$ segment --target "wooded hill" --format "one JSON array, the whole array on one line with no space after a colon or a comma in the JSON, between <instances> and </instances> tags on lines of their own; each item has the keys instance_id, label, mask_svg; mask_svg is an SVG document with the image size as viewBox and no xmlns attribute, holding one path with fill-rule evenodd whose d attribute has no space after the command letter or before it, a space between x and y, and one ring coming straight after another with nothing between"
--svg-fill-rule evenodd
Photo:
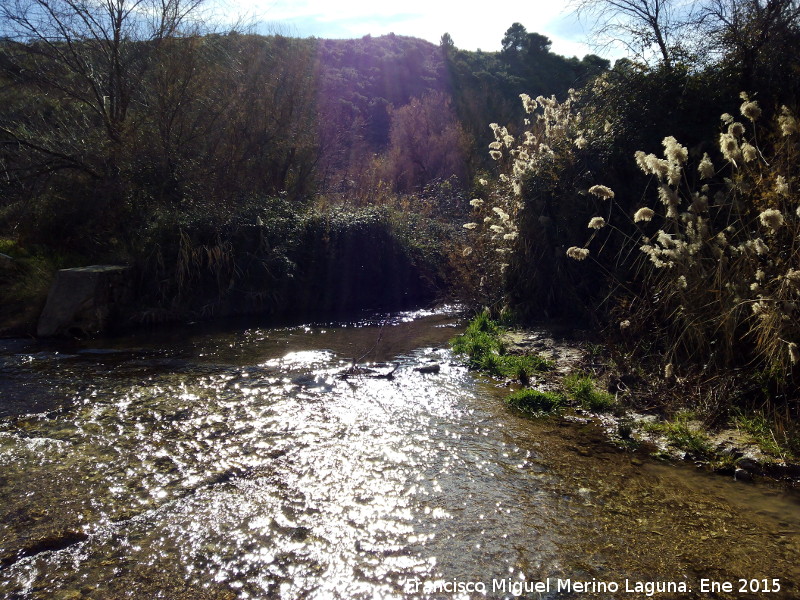
<instances>
[{"instance_id":1,"label":"wooded hill","mask_svg":"<svg viewBox=\"0 0 800 600\"><path fill-rule=\"evenodd\" d=\"M298 268L291 222L311 217L313 206L397 205L403 195L420 196L420 212L459 226L476 172L493 167L485 148L492 138L489 121L521 122L518 93L562 94L609 65L599 58L569 59L551 53L547 39L516 24L507 32L501 53L459 51L446 34L438 46L416 38L392 35L348 40L298 39L237 33L198 33L177 16L146 24L125 13L97 12L65 3L59 7L34 0L35 13L20 12L17 5L4 6L0 12L8 36L0 41L0 231L1 251L24 262L3 263L3 295L8 306L37 304L44 286L53 268L103 261L136 265L147 304L173 309L200 295L205 307L240 287L257 300L280 305L276 285ZM252 249L235 248L243 229L262 222L269 231ZM413 246L427 237L417 228L405 238ZM260 277L241 265L246 256L254 257ZM317 222L342 224L342 219L319 216ZM40 259L33 270L21 266L33 256ZM329 225L311 228L326 240ZM272 291L264 295L264 276Z\"/></svg>"},{"instance_id":2,"label":"wooded hill","mask_svg":"<svg viewBox=\"0 0 800 600\"><path fill-rule=\"evenodd\" d=\"M306 198L316 192L349 191L380 180L400 191L414 191L435 180L457 175L463 185L488 159L485 149L491 138L488 122L519 120L518 93L563 94L609 64L596 57L570 60L549 52L549 40L515 25L513 41L500 53L458 51L445 37L440 47L415 38L391 35L350 40L297 39L238 34L171 37L113 43L103 39L3 41L0 51L0 135L3 166L2 221L31 238L50 243L59 238L70 247L103 244L104 231L124 215L128 227L154 208L196 202L235 203L241 195L286 193L292 199ZM50 214L58 232L46 226L42 213ZM90 221L93 234L87 237L77 230Z\"/></svg>"}]
</instances>

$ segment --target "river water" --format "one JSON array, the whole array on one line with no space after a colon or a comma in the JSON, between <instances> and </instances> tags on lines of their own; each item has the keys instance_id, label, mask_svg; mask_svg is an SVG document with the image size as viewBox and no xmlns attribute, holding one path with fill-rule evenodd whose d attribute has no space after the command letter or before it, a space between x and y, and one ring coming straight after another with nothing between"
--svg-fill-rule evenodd
<instances>
[{"instance_id":1,"label":"river water","mask_svg":"<svg viewBox=\"0 0 800 600\"><path fill-rule=\"evenodd\" d=\"M456 315L444 311L395 314L359 322L266 328L192 326L110 340L45 345L17 340L0 342L0 597L12 599L413 598L800 598L800 503L796 492L777 486L743 484L683 467L658 464L611 446L593 424L556 419L530 419L514 413L503 404L504 388L461 367L446 347L460 325ZM376 372L339 377L352 360L368 354ZM416 367L439 363L439 373L420 373ZM740 579L760 593L740 592ZM374 377L396 368L392 378Z\"/></svg>"}]
</instances>

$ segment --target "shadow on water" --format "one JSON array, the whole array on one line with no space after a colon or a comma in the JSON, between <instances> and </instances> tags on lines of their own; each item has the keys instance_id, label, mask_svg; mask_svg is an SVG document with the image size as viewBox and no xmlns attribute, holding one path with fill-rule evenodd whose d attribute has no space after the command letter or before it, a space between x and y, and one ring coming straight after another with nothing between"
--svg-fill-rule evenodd
<instances>
[{"instance_id":1,"label":"shadow on water","mask_svg":"<svg viewBox=\"0 0 800 600\"><path fill-rule=\"evenodd\" d=\"M800 504L795 494L779 488L749 486L679 468L643 461L608 445L598 428L586 423L521 418L506 409L497 383L475 377L452 359L445 342L456 333L457 316L444 312L398 314L353 322L267 328L222 329L191 327L61 348L9 343L0 353L4 415L0 427L0 596L10 598L328 598L479 597L469 593L433 593L430 586L486 585L488 597L512 597L513 585L552 578L550 592L525 594L528 598L643 598L647 593L624 593L625 582L683 581L687 592L659 595L664 598L745 598L757 595L700 592L700 578L737 583L739 578L780 578L781 589L770 598L796 598L800 593ZM620 584L620 592L556 590L556 579ZM363 357L377 372L340 378L353 359ZM414 369L435 362L440 372L426 375ZM372 376L396 367L392 379ZM46 402L34 398L48 388Z\"/></svg>"}]
</instances>

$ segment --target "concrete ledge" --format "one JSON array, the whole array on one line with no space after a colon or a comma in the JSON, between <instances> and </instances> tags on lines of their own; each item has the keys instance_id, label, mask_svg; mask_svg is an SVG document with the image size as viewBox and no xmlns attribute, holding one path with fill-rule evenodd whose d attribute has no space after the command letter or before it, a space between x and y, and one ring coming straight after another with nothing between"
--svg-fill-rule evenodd
<instances>
[{"instance_id":1,"label":"concrete ledge","mask_svg":"<svg viewBox=\"0 0 800 600\"><path fill-rule=\"evenodd\" d=\"M94 265L80 268L63 269L58 272L49 292L47 302L38 322L37 333L38 337L49 337L62 336L81 337L95 335L107 330L115 314L115 308L124 301L129 294L129 267L110 265Z\"/></svg>"}]
</instances>

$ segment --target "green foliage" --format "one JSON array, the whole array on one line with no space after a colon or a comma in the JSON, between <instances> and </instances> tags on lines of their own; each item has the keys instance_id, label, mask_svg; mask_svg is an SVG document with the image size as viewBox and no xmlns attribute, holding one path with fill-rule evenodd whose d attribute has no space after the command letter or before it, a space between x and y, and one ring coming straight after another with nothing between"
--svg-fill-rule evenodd
<instances>
[{"instance_id":1,"label":"green foliage","mask_svg":"<svg viewBox=\"0 0 800 600\"><path fill-rule=\"evenodd\" d=\"M717 454L710 460L709 464L713 471L729 474L735 472L737 458L732 454Z\"/></svg>"},{"instance_id":2,"label":"green foliage","mask_svg":"<svg viewBox=\"0 0 800 600\"><path fill-rule=\"evenodd\" d=\"M552 368L551 362L537 355L513 355L490 353L482 354L475 364L476 368L493 376L506 378L523 382L527 382L535 374Z\"/></svg>"},{"instance_id":3,"label":"green foliage","mask_svg":"<svg viewBox=\"0 0 800 600\"><path fill-rule=\"evenodd\" d=\"M470 323L467 329L467 335L471 332L482 332L490 334L494 336L498 336L501 330L497 323L493 320L491 318L488 312L484 310L475 316Z\"/></svg>"},{"instance_id":4,"label":"green foliage","mask_svg":"<svg viewBox=\"0 0 800 600\"><path fill-rule=\"evenodd\" d=\"M668 425L666 432L668 439L679 448L699 457L705 457L709 456L713 453L707 438L703 433L692 429L684 423L680 422L676 422Z\"/></svg>"},{"instance_id":5,"label":"green foliage","mask_svg":"<svg viewBox=\"0 0 800 600\"><path fill-rule=\"evenodd\" d=\"M578 88L609 68L610 62L593 55L588 55L582 59L562 57L549 51L550 40L541 34L529 33L521 23L514 23L506 32L502 41L503 51L495 52L452 50L446 54L448 72L452 80L453 102L463 127L474 141L473 168L495 168L485 149L493 139L487 124L493 122L521 127L523 121L516 108L519 95L525 93L535 96L539 95L563 97L570 88Z\"/></svg>"},{"instance_id":6,"label":"green foliage","mask_svg":"<svg viewBox=\"0 0 800 600\"><path fill-rule=\"evenodd\" d=\"M470 367L484 372L492 376L501 377L527 382L534 374L552 368L552 364L539 355L512 355L506 354L506 346L501 337L502 329L485 311L476 316L469 324L464 334L458 336L451 341L451 346L455 353L467 356Z\"/></svg>"},{"instance_id":7,"label":"green foliage","mask_svg":"<svg viewBox=\"0 0 800 600\"><path fill-rule=\"evenodd\" d=\"M144 318L153 320L159 312L169 319L181 311L205 316L256 311L296 315L339 313L363 307L390 308L428 301L441 284L444 256L417 247L418 239L445 238L441 231L424 235L420 229L413 236L399 227L400 218L390 208L332 206L300 212L302 208L284 198L252 198L241 199L238 209L204 207L188 212L161 212L148 229L143 252L133 258L142 266L140 288L144 303L149 307ZM427 221L433 228L436 221Z\"/></svg>"},{"instance_id":8,"label":"green foliage","mask_svg":"<svg viewBox=\"0 0 800 600\"><path fill-rule=\"evenodd\" d=\"M22 33L0 42L0 158L5 176L0 184L0 232L12 232L27 246L38 244L57 253L75 253L92 261L132 263L149 313L177 314L183 308L208 314L251 306L276 307L298 292L298 280L319 292L344 286L332 274L336 269L345 274L343 280L367 290L365 301L419 299L443 288L458 235L447 221L465 210L464 186L475 164L467 156L470 137L459 122L476 115L465 103L477 99L481 123L497 103L512 106L524 74L543 73L546 62L556 63L561 87L574 80L574 64L550 53L544 37L525 33L526 50L539 52L511 65L495 54L460 52L446 36L442 48L415 38L391 35L357 40L302 40L279 36L198 34L201 28L181 29L190 21L165 21L166 30L140 28L125 14L121 37L108 34L110 13L101 5L63 5L83 28L62 44L27 43L46 33L47 21L28 21L11 5L2 9L10 27ZM308 199L318 192L344 200L335 205L385 204L390 209L381 214L355 211L338 222L337 214L306 214ZM407 206L384 190L392 185L418 194ZM387 285L383 300L366 273L384 282L390 272L400 280ZM500 64L500 89L469 69L491 73ZM345 304L352 305L359 294L351 291ZM333 259L324 252L343 252Z\"/></svg>"},{"instance_id":9,"label":"green foliage","mask_svg":"<svg viewBox=\"0 0 800 600\"><path fill-rule=\"evenodd\" d=\"M10 258L0 257L0 304L3 308L0 323L0 333L26 333L32 329L43 307L53 276L59 265L58 257L50 256L36 250L32 251L20 246L17 241L6 238L0 238L0 252Z\"/></svg>"},{"instance_id":10,"label":"green foliage","mask_svg":"<svg viewBox=\"0 0 800 600\"><path fill-rule=\"evenodd\" d=\"M98 40L74 41L70 48L85 58L88 66L80 76L66 71L60 80L62 55L54 51L38 57L36 46L0 46L0 80L14 85L0 85L0 106L14 107L0 111L0 131L4 142L1 158L5 166L0 227L14 228L26 241L92 254L136 251L144 231L165 212L192 213L198 210L222 211L239 207L242 198L284 195L299 198L312 191L318 146L315 134L316 89L313 78L314 48L312 42L274 37L208 35L165 39L156 44L126 39L122 44L136 70L116 73L112 80L122 79L127 105L115 104L122 90L107 90L102 68L92 63L92 47ZM27 100L38 98L59 104L54 107ZM111 111L110 123L97 116Z\"/></svg>"},{"instance_id":11,"label":"green foliage","mask_svg":"<svg viewBox=\"0 0 800 600\"><path fill-rule=\"evenodd\" d=\"M723 116L710 114L721 108L712 76L674 68L649 71L631 63L622 63L583 92L572 94L564 101L523 96L523 108L532 117L524 135L512 135L507 127L495 126L492 152L505 176L485 191L465 227L476 234L466 251L484 268L474 277L506 292L497 302L506 301L524 316L555 315L582 305L586 318L615 318L613 329L640 351L635 356L661 354L663 365L689 370L700 362L704 368L743 368L777 373L768 403L780 399L795 419L796 373L800 360L799 304L800 256L796 242L800 225L797 209L798 117L790 107L782 106L771 122L766 119L767 109L744 92ZM651 138L670 123L689 134L686 147L672 135ZM636 130L642 143L659 145L657 152L633 151L628 141ZM664 107L664 94L680 84L686 94ZM642 111L660 113L651 126L637 120ZM583 389L581 404L589 407L589 397ZM611 403L600 398L597 407Z\"/></svg>"},{"instance_id":12,"label":"green foliage","mask_svg":"<svg viewBox=\"0 0 800 600\"><path fill-rule=\"evenodd\" d=\"M499 356L505 349L499 338L499 326L491 320L485 311L477 315L469 324L465 332L451 340L451 346L455 353L466 355L469 360L470 367L481 368L483 364L495 365Z\"/></svg>"},{"instance_id":13,"label":"green foliage","mask_svg":"<svg viewBox=\"0 0 800 600\"><path fill-rule=\"evenodd\" d=\"M645 429L665 436L674 446L699 458L708 458L714 454L707 436L700 430L691 426L690 422L694 419L695 415L691 411L678 412L672 421L668 421L648 424Z\"/></svg>"},{"instance_id":14,"label":"green foliage","mask_svg":"<svg viewBox=\"0 0 800 600\"><path fill-rule=\"evenodd\" d=\"M569 396L579 404L582 408L596 412L604 412L609 410L613 407L615 400L613 396L607 392L597 389L596 383L593 378L587 375L578 373L573 373L566 377L563 382L563 386Z\"/></svg>"},{"instance_id":15,"label":"green foliage","mask_svg":"<svg viewBox=\"0 0 800 600\"><path fill-rule=\"evenodd\" d=\"M484 332L473 332L464 334L455 338L451 344L455 353L466 355L469 359L471 366L477 367L480 361L486 354L497 353L499 345L496 338Z\"/></svg>"},{"instance_id":16,"label":"green foliage","mask_svg":"<svg viewBox=\"0 0 800 600\"><path fill-rule=\"evenodd\" d=\"M738 428L751 435L760 449L766 454L774 457L781 458L785 457L786 451L778 442L777 438L769 421L761 412L745 413L737 410L732 419L732 423Z\"/></svg>"},{"instance_id":17,"label":"green foliage","mask_svg":"<svg viewBox=\"0 0 800 600\"><path fill-rule=\"evenodd\" d=\"M409 222L402 224L403 216L391 208L371 206L356 208L335 205L324 210L312 210L304 219L297 250L291 257L299 267L287 288L294 310L301 312L339 312L362 307L381 308L398 307L427 302L444 286L442 275L446 255L431 250L431 239L437 235L446 240L446 229L434 220L424 224L416 221L417 228L410 228Z\"/></svg>"},{"instance_id":18,"label":"green foliage","mask_svg":"<svg viewBox=\"0 0 800 600\"><path fill-rule=\"evenodd\" d=\"M236 207L197 202L180 210L156 210L151 221L140 232L141 239L131 252L130 260L138 267L138 298L145 312L139 317L147 321L188 315L207 316L275 309L283 299L279 284L293 273L292 254L298 244L301 227L296 214L297 208L283 198L263 198L249 197L240 199Z\"/></svg>"},{"instance_id":19,"label":"green foliage","mask_svg":"<svg viewBox=\"0 0 800 600\"><path fill-rule=\"evenodd\" d=\"M587 343L585 347L587 354L592 360L596 360L600 358L603 354L605 350L604 346L602 344L592 343Z\"/></svg>"},{"instance_id":20,"label":"green foliage","mask_svg":"<svg viewBox=\"0 0 800 600\"><path fill-rule=\"evenodd\" d=\"M550 413L558 410L565 404L565 398L561 395L554 392L547 392L531 389L523 389L510 394L506 399L507 403L514 408L525 412L534 413Z\"/></svg>"},{"instance_id":21,"label":"green foliage","mask_svg":"<svg viewBox=\"0 0 800 600\"><path fill-rule=\"evenodd\" d=\"M525 382L529 380L534 374L552 369L552 362L537 354L531 355L507 355L503 356L503 364L500 375L512 379Z\"/></svg>"},{"instance_id":22,"label":"green foliage","mask_svg":"<svg viewBox=\"0 0 800 600\"><path fill-rule=\"evenodd\" d=\"M19 245L15 240L7 238L0 238L0 253L8 255L12 257L12 258L17 257L25 256L29 253L19 246Z\"/></svg>"}]
</instances>

